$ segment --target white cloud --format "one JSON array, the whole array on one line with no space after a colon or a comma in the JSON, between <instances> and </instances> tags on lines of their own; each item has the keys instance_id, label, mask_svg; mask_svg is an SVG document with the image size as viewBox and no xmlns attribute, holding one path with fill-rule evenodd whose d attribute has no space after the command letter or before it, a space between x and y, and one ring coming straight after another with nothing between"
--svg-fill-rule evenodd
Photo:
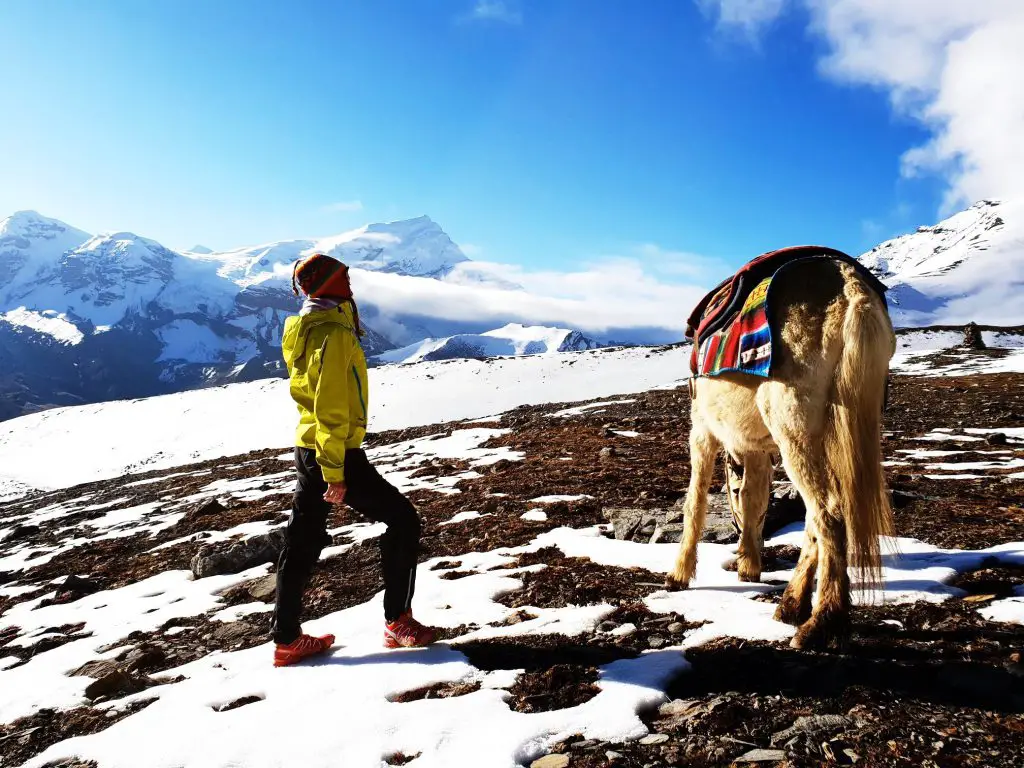
<instances>
[{"instance_id":1,"label":"white cloud","mask_svg":"<svg viewBox=\"0 0 1024 768\"><path fill-rule=\"evenodd\" d=\"M648 244L634 249L634 255L599 259L564 271L525 268L517 265L477 261L461 264L443 280L353 270L353 285L360 302L374 307L375 315L365 315L369 325L400 343L407 343L408 328L417 328L421 318L431 318L427 325L447 328L441 335L450 335L460 323L477 332L516 322L573 328L602 339L655 343L682 341L687 314L709 287L720 281L730 270L725 268L698 279L681 266L685 259L706 267L714 261Z\"/></svg>"},{"instance_id":2,"label":"white cloud","mask_svg":"<svg viewBox=\"0 0 1024 768\"><path fill-rule=\"evenodd\" d=\"M1024 71L1024 2L1017 0L789 0L809 10L811 30L826 41L830 50L820 65L825 76L852 84L864 84L887 90L896 110L917 120L931 131L930 141L908 150L902 160L903 174L938 173L948 181L947 210L983 198L1024 199L1024 144L1018 138L1024 134L1024 79L1017 74ZM782 0L696 0L702 7L716 10L720 23L754 31L773 21L788 5Z\"/></svg>"},{"instance_id":3,"label":"white cloud","mask_svg":"<svg viewBox=\"0 0 1024 768\"><path fill-rule=\"evenodd\" d=\"M482 21L499 22L508 24L517 25L522 23L522 13L514 4L505 0L478 0L469 15L472 20Z\"/></svg>"},{"instance_id":4,"label":"white cloud","mask_svg":"<svg viewBox=\"0 0 1024 768\"><path fill-rule=\"evenodd\" d=\"M633 338L654 341L680 340L689 311L707 290L732 271L723 266L712 271L717 261L649 244L635 248L631 256L605 257L565 271L530 269L517 265L476 261L458 266L443 282L429 281L415 288L416 295L396 293L399 288L408 291L413 285L374 276L374 302L387 312L407 312L412 305L422 313L454 320L499 323L518 321L530 324L552 324L584 330L598 335L611 332L621 338L627 328L639 332Z\"/></svg>"},{"instance_id":5,"label":"white cloud","mask_svg":"<svg viewBox=\"0 0 1024 768\"><path fill-rule=\"evenodd\" d=\"M787 0L695 0L705 13L717 15L719 25L723 27L739 27L750 36L754 36L761 30L763 26L773 21L780 15L787 4Z\"/></svg>"},{"instance_id":6,"label":"white cloud","mask_svg":"<svg viewBox=\"0 0 1024 768\"><path fill-rule=\"evenodd\" d=\"M323 207L324 212L343 213L349 213L358 212L363 210L363 203L359 200L351 200L332 203Z\"/></svg>"}]
</instances>

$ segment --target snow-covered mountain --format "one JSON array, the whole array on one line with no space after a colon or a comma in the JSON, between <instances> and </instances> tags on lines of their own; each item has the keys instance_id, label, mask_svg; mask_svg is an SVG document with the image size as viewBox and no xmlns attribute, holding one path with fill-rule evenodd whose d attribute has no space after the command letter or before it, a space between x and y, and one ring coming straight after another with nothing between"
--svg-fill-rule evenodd
<instances>
[{"instance_id":1,"label":"snow-covered mountain","mask_svg":"<svg viewBox=\"0 0 1024 768\"><path fill-rule=\"evenodd\" d=\"M501 328L479 334L460 334L438 339L429 338L413 344L379 354L373 360L378 363L404 363L461 358L481 358L543 354L586 350L600 348L601 344L577 331L541 326L526 326L513 322Z\"/></svg>"},{"instance_id":2,"label":"snow-covered mountain","mask_svg":"<svg viewBox=\"0 0 1024 768\"><path fill-rule=\"evenodd\" d=\"M218 274L243 287L289 273L296 259L314 253L326 253L357 269L414 276L441 277L449 273L455 265L469 260L441 228L426 215L415 219L382 224L372 224L336 236L314 240L306 239L282 241L218 253L193 250L190 254L218 264Z\"/></svg>"},{"instance_id":3,"label":"snow-covered mountain","mask_svg":"<svg viewBox=\"0 0 1024 768\"><path fill-rule=\"evenodd\" d=\"M884 242L859 258L892 289L888 295L893 322L904 327L974 322L993 325L1016 325L1024 321L1024 306L1020 298L1024 285L1024 206L990 201L981 201L933 226L921 226L916 232Z\"/></svg>"},{"instance_id":4,"label":"snow-covered mountain","mask_svg":"<svg viewBox=\"0 0 1024 768\"><path fill-rule=\"evenodd\" d=\"M530 354L588 348L616 343L663 343L678 340L689 305L653 325L628 319L621 327L607 327L608 314L580 300L537 297L486 264L473 264L438 224L427 217L367 226L332 237L289 240L216 253L200 245L180 252L128 231L96 236L33 212L22 211L0 221L0 420L42 407L143 396L282 374L279 347L284 318L299 307L290 285L291 268L297 258L320 250L350 263L353 281L367 333L366 352L376 363ZM974 323L1014 326L1022 321L1019 297L1024 285L1024 207L984 201L936 225L882 244L860 258L892 287L889 301L896 324L904 326Z\"/></svg>"},{"instance_id":5,"label":"snow-covered mountain","mask_svg":"<svg viewBox=\"0 0 1024 768\"><path fill-rule=\"evenodd\" d=\"M448 338L462 333L477 337L526 314L464 311L481 290L511 292L523 289L469 269L448 283L443 279L469 260L443 230L428 217L367 226L329 238L292 240L217 253L200 245L179 252L129 231L94 236L53 219L25 210L0 221L0 419L51 406L157 394L232 381L250 380L282 374L279 347L283 319L299 307L290 285L291 267L297 259L314 252L326 252L350 264L367 334L363 345L370 358L397 347L440 338L434 356L455 356L459 345ZM542 327L523 343L500 342L492 354L526 354L549 350L548 336L567 350L598 346L578 332ZM483 344L466 342L465 352L475 358L486 353Z\"/></svg>"},{"instance_id":6,"label":"snow-covered mountain","mask_svg":"<svg viewBox=\"0 0 1024 768\"><path fill-rule=\"evenodd\" d=\"M35 279L55 267L57 259L64 253L77 247L89 240L89 234L56 220L45 217L31 211L20 211L0 221L0 307L9 305L18 294L30 287Z\"/></svg>"}]
</instances>

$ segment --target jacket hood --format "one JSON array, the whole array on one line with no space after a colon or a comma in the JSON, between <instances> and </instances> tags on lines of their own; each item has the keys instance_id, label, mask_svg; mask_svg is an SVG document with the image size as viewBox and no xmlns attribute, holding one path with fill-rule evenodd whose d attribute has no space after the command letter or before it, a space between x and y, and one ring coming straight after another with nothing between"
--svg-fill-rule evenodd
<instances>
[{"instance_id":1,"label":"jacket hood","mask_svg":"<svg viewBox=\"0 0 1024 768\"><path fill-rule=\"evenodd\" d=\"M346 302L333 309L313 311L303 315L290 316L286 319L282 339L282 351L286 362L293 363L298 360L305 354L306 340L311 329L324 324L334 324L339 325L355 334L355 325L351 306Z\"/></svg>"}]
</instances>

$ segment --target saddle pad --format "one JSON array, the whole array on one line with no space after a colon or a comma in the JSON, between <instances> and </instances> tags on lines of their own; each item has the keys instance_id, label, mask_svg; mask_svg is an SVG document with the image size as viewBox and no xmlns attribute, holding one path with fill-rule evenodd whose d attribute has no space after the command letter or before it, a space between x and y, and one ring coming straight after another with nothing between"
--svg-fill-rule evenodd
<instances>
[{"instance_id":1,"label":"saddle pad","mask_svg":"<svg viewBox=\"0 0 1024 768\"><path fill-rule=\"evenodd\" d=\"M718 331L705 338L699 347L695 346L696 367L693 373L697 376L714 376L727 371L741 372L767 378L771 367L772 345L771 330L767 312L768 291L773 277L768 277L759 282L748 295L740 311L732 322Z\"/></svg>"},{"instance_id":2,"label":"saddle pad","mask_svg":"<svg viewBox=\"0 0 1024 768\"><path fill-rule=\"evenodd\" d=\"M692 311L687 323L686 337L694 339L690 365L693 376L713 376L726 371L738 371L767 378L770 372L772 351L770 289L772 278L799 263L820 259L844 262L853 266L884 301L887 287L865 267L847 254L822 246L795 246L766 253L750 262L707 294Z\"/></svg>"}]
</instances>

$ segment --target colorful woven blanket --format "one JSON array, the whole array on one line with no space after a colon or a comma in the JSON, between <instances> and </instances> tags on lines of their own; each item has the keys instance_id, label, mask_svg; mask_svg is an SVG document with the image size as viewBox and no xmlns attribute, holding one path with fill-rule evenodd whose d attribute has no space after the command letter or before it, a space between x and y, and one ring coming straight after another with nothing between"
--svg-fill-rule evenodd
<instances>
[{"instance_id":1,"label":"colorful woven blanket","mask_svg":"<svg viewBox=\"0 0 1024 768\"><path fill-rule=\"evenodd\" d=\"M764 279L751 290L735 320L720 330L706 337L699 346L695 345L697 365L693 372L698 376L713 376L728 371L737 371L767 378L770 372L772 345L771 330L767 312L768 293L772 277Z\"/></svg>"},{"instance_id":2,"label":"colorful woven blanket","mask_svg":"<svg viewBox=\"0 0 1024 768\"><path fill-rule=\"evenodd\" d=\"M772 328L771 287L773 279L781 272L797 263L817 259L826 259L850 263L883 298L887 288L861 264L845 253L822 246L796 246L766 253L753 260L705 296L692 312L687 323L687 337L695 339L691 359L691 371L694 376L713 376L726 372L739 372L766 378L770 375L773 349Z\"/></svg>"}]
</instances>

